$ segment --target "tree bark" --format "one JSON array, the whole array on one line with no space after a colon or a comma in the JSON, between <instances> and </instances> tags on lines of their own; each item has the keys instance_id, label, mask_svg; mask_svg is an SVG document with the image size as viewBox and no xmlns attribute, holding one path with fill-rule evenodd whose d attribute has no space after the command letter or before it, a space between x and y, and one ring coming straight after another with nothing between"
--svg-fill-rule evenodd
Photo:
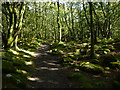
<instances>
[{"instance_id":1,"label":"tree bark","mask_svg":"<svg viewBox=\"0 0 120 90\"><path fill-rule=\"evenodd\" d=\"M90 27L91 39L91 55L90 53L91 58L94 58L95 57L94 50L94 36L93 23L92 10L93 9L92 2L89 2L89 6L90 18Z\"/></svg>"}]
</instances>

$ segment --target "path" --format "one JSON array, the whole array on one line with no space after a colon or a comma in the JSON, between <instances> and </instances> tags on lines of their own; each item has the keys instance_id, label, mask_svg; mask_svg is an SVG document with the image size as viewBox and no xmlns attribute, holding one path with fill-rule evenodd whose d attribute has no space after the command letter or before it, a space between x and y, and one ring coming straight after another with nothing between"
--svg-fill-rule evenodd
<instances>
[{"instance_id":1,"label":"path","mask_svg":"<svg viewBox=\"0 0 120 90\"><path fill-rule=\"evenodd\" d=\"M39 53L41 54L37 56L35 63L36 67L35 65L35 70L32 72L33 76L34 77L30 78L31 81L30 82L32 86L30 87L33 88L75 88L73 84L67 77L67 70L66 70L62 67L61 66L58 61L59 57L60 56L55 55L51 55L46 52L49 50L49 45L45 44L44 44L42 45L41 46L39 50L38 48L38 53Z\"/></svg>"}]
</instances>

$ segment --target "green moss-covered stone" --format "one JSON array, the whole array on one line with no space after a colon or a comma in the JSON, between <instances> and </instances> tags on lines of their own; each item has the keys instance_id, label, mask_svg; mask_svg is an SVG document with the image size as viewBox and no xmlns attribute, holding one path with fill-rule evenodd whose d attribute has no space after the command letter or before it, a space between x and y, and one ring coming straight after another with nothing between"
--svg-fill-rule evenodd
<instances>
[{"instance_id":1,"label":"green moss-covered stone","mask_svg":"<svg viewBox=\"0 0 120 90\"><path fill-rule=\"evenodd\" d=\"M2 60L2 73L12 73L16 72L16 68L14 67L12 62L6 60ZM7 66L8 66L8 67L7 68Z\"/></svg>"},{"instance_id":2,"label":"green moss-covered stone","mask_svg":"<svg viewBox=\"0 0 120 90\"><path fill-rule=\"evenodd\" d=\"M112 69L116 68L120 68L120 62L110 62L111 66L111 68L114 68Z\"/></svg>"},{"instance_id":3,"label":"green moss-covered stone","mask_svg":"<svg viewBox=\"0 0 120 90\"><path fill-rule=\"evenodd\" d=\"M106 66L110 67L112 65L109 63L113 62L117 62L118 61L116 57L113 55L102 55L100 58L100 62L102 66Z\"/></svg>"},{"instance_id":4,"label":"green moss-covered stone","mask_svg":"<svg viewBox=\"0 0 120 90\"><path fill-rule=\"evenodd\" d=\"M101 73L104 69L104 68L98 65L90 63L91 62L83 62L80 64L80 68L83 70L96 74Z\"/></svg>"}]
</instances>

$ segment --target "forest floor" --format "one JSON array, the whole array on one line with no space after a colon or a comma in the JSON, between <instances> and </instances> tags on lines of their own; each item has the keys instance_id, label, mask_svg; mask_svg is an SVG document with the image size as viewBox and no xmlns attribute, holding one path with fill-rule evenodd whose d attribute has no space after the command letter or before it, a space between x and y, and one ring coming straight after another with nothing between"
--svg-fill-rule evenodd
<instances>
[{"instance_id":1,"label":"forest floor","mask_svg":"<svg viewBox=\"0 0 120 90\"><path fill-rule=\"evenodd\" d=\"M71 68L67 68L63 66L62 67L60 63L61 59L61 56L57 55L55 55L49 54L50 49L49 45L51 44L49 43L45 43L40 46L40 48L36 51L37 57L35 58L34 65L35 65L34 68L35 68L34 71L30 72L32 75L29 79L29 84L28 88L82 88L86 87L85 88L104 87L112 87L112 82L119 71L114 70L109 72L106 72L102 74L95 75L85 72L81 71L77 72Z\"/></svg>"},{"instance_id":2,"label":"forest floor","mask_svg":"<svg viewBox=\"0 0 120 90\"><path fill-rule=\"evenodd\" d=\"M39 54L36 58L34 62L35 62L35 70L30 73L32 73L32 77L28 79L30 80L30 86L28 87L33 88L74 88L76 87L77 89L77 86L70 80L69 79L67 76L67 75L69 71L63 67L59 64L60 57L57 55L51 55L47 53L49 50L49 45L45 44L44 44L37 50L37 54L38 52Z\"/></svg>"}]
</instances>

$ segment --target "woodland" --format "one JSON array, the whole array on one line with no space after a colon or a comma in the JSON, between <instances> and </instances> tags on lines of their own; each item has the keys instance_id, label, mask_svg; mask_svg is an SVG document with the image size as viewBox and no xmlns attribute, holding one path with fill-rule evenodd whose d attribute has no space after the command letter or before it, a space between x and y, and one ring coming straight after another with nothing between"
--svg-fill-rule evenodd
<instances>
[{"instance_id":1,"label":"woodland","mask_svg":"<svg viewBox=\"0 0 120 90\"><path fill-rule=\"evenodd\" d=\"M2 59L2 88L19 88L17 89L24 88L119 88L120 86L120 2L60 2L59 0L55 2L6 2L2 3L2 43L1 53ZM36 66L40 68L40 65L43 66L42 60L48 64L55 65L61 65L57 68L52 68L51 70L49 66L37 70ZM38 82L35 80L42 78L42 77L46 78L51 79L51 82L47 81L42 81L38 80ZM30 78L34 75L38 75L37 79L35 78ZM48 61L52 62L53 61L58 63L47 63ZM69 84L72 83L72 85Z\"/></svg>"}]
</instances>

